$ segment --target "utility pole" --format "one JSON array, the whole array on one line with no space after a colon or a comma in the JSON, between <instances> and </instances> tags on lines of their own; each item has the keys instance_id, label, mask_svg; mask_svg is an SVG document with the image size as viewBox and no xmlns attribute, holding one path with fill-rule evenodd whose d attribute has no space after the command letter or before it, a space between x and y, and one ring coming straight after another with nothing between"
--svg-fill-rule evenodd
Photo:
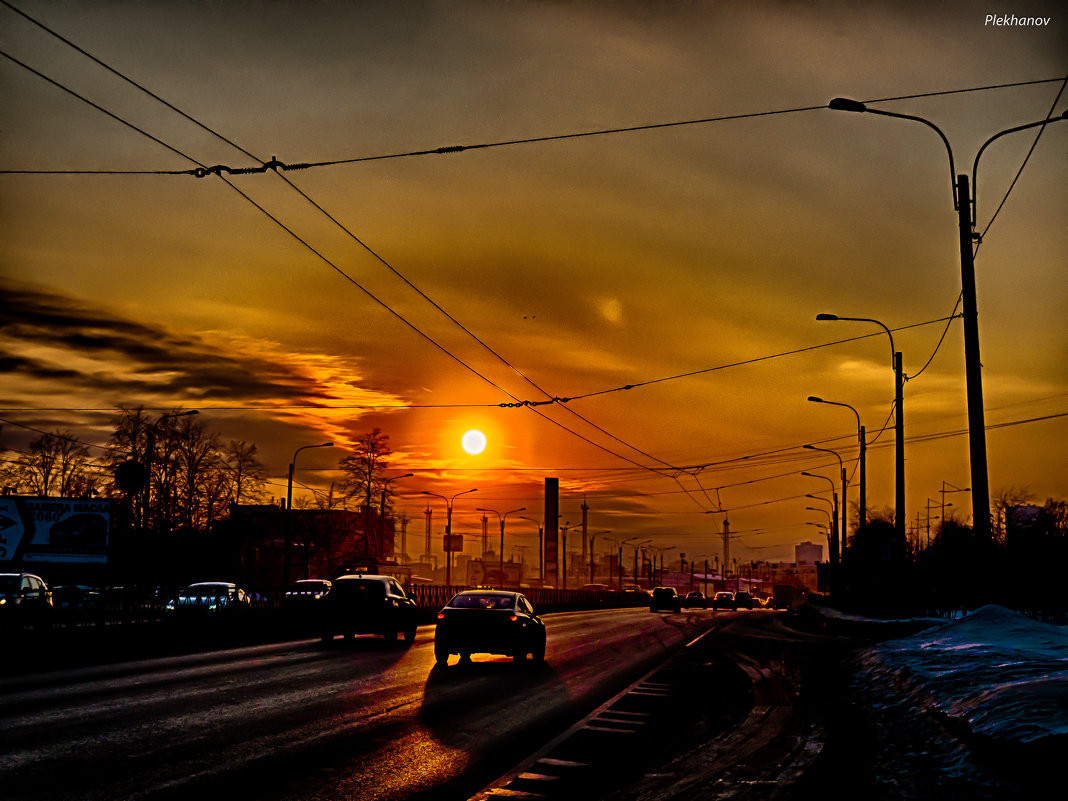
<instances>
[{"instance_id":1,"label":"utility pole","mask_svg":"<svg viewBox=\"0 0 1068 801\"><path fill-rule=\"evenodd\" d=\"M723 560L724 570L730 564L729 559L729 520L725 514L723 525L723 547L724 555Z\"/></svg>"},{"instance_id":2,"label":"utility pole","mask_svg":"<svg viewBox=\"0 0 1068 801\"><path fill-rule=\"evenodd\" d=\"M990 539L990 511L985 427L978 329L978 316L972 243L972 205L968 178L965 173L957 176L957 194L962 286L962 298L966 380L973 510L973 531L979 543Z\"/></svg>"}]
</instances>

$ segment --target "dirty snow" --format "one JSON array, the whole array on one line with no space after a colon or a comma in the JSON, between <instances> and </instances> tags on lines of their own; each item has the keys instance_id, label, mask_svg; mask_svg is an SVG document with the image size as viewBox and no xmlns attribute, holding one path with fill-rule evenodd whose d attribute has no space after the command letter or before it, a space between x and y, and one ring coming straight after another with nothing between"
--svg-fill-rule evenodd
<instances>
[{"instance_id":1,"label":"dirty snow","mask_svg":"<svg viewBox=\"0 0 1068 801\"><path fill-rule=\"evenodd\" d=\"M1023 798L1027 792L1062 783L1066 774L1061 764L1068 746L1068 628L1038 622L1000 606L986 606L960 619L934 625L912 636L885 642L859 653L853 690L872 711L872 725L884 747L874 766L881 784L894 787L901 797L923 798L930 797L980 799Z\"/></svg>"}]
</instances>

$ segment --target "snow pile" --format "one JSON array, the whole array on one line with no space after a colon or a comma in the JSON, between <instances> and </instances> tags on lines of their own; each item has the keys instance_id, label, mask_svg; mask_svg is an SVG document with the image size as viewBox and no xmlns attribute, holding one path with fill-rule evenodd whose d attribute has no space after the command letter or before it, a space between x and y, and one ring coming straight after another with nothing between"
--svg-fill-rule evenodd
<instances>
[{"instance_id":1,"label":"snow pile","mask_svg":"<svg viewBox=\"0 0 1068 801\"><path fill-rule=\"evenodd\" d=\"M943 720L948 728L962 735L979 737L993 744L1044 748L1068 736L1068 629L1038 622L999 606L987 606L960 620L873 647L863 654L860 661L869 680L888 682Z\"/></svg>"}]
</instances>

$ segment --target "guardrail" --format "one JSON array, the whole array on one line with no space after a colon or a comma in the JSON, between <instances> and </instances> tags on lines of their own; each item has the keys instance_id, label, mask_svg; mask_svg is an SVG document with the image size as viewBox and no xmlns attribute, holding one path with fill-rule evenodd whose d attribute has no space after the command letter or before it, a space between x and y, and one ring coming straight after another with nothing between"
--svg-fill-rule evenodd
<instances>
[{"instance_id":1,"label":"guardrail","mask_svg":"<svg viewBox=\"0 0 1068 801\"><path fill-rule=\"evenodd\" d=\"M49 614L20 619L10 615L0 621L0 628L6 631L36 629L92 628L150 624L170 620L171 616L166 609L168 598L164 595L146 596L135 591L114 590L58 603ZM586 609L648 606L649 598L646 593L553 588L525 588L518 588L539 612L577 611ZM423 618L428 621L458 592L477 588L466 585L417 585L409 589L409 594L416 603ZM277 617L283 609L281 599L252 595L244 617L269 619ZM501 587L506 590L517 589L512 587Z\"/></svg>"}]
</instances>

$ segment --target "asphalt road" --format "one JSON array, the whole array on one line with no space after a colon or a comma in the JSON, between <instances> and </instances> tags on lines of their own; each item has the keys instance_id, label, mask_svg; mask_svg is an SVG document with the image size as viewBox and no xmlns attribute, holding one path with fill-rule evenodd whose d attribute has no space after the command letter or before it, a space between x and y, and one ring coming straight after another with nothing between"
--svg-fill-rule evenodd
<instances>
[{"instance_id":1,"label":"asphalt road","mask_svg":"<svg viewBox=\"0 0 1068 801\"><path fill-rule=\"evenodd\" d=\"M261 801L465 799L531 751L712 626L713 612L655 615L641 608L546 615L548 643L545 665L513 664L510 659L476 656L472 665L434 666L432 627L422 627L412 647L388 644L377 638L338 639L331 646L305 641L11 678L0 681L0 797L6 801L93 800L239 797L244 801Z\"/></svg>"}]
</instances>

